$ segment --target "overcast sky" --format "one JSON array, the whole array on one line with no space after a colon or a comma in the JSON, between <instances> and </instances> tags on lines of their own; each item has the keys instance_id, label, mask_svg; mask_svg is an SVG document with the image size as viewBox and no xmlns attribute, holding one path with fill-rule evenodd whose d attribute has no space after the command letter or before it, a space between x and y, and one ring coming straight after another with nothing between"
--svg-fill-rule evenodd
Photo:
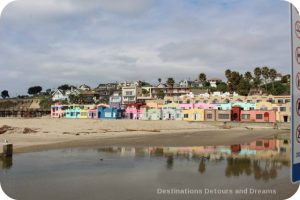
<instances>
[{"instance_id":1,"label":"overcast sky","mask_svg":"<svg viewBox=\"0 0 300 200\"><path fill-rule=\"evenodd\" d=\"M289 3L279 0L87 0L20 0L7 6L0 20L0 90L8 89L12 95L27 93L28 86L41 85L44 89L53 88L64 83L79 85L84 83L94 87L100 83L130 80L144 80L155 84L160 76L163 80L169 77L174 77L176 81L187 78L194 80L200 72L206 73L208 77L215 77L224 78L224 71L228 68L242 72L248 70L252 71L254 67L268 65L284 73L289 73L291 63L290 52L290 24Z\"/></svg>"}]
</instances>

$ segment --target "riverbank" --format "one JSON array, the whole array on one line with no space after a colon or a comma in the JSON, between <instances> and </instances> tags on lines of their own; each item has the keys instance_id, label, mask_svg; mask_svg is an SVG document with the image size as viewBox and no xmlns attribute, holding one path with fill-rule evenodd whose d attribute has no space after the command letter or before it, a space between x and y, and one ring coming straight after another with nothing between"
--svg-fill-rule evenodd
<instances>
[{"instance_id":1,"label":"riverbank","mask_svg":"<svg viewBox=\"0 0 300 200\"><path fill-rule=\"evenodd\" d=\"M137 146L194 146L217 145L226 145L250 142L258 139L280 137L289 138L289 124L279 124L279 130L274 130L272 124L246 123L227 123L224 127L224 124L219 122L196 122L174 121L152 121L130 120L82 120L39 118L30 119L18 118L1 118L0 123L0 129L5 127L0 135L0 141L7 140L14 144L14 152L25 152L52 149L85 146L110 146L114 145Z\"/></svg>"}]
</instances>

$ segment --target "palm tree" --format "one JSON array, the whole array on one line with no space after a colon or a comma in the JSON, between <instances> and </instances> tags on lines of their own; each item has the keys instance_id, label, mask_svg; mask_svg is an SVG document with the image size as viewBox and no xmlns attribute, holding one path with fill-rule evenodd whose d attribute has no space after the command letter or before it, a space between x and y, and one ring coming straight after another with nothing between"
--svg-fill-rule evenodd
<instances>
[{"instance_id":1,"label":"palm tree","mask_svg":"<svg viewBox=\"0 0 300 200\"><path fill-rule=\"evenodd\" d=\"M174 84L175 84L175 80L172 78L168 78L166 82L167 84L168 85L173 88Z\"/></svg>"},{"instance_id":2,"label":"palm tree","mask_svg":"<svg viewBox=\"0 0 300 200\"><path fill-rule=\"evenodd\" d=\"M249 81L252 80L253 77L251 71L250 73L249 71L244 74L245 79Z\"/></svg>"},{"instance_id":3,"label":"palm tree","mask_svg":"<svg viewBox=\"0 0 300 200\"><path fill-rule=\"evenodd\" d=\"M202 73L200 73L198 77L199 80L202 85L203 87L207 79L206 74Z\"/></svg>"},{"instance_id":4,"label":"palm tree","mask_svg":"<svg viewBox=\"0 0 300 200\"><path fill-rule=\"evenodd\" d=\"M227 79L229 79L231 75L231 71L232 70L228 69L225 71L225 75Z\"/></svg>"},{"instance_id":5,"label":"palm tree","mask_svg":"<svg viewBox=\"0 0 300 200\"><path fill-rule=\"evenodd\" d=\"M255 79L254 82L255 87L258 88L260 84L261 73L262 73L260 68L258 67L257 66L254 70Z\"/></svg>"},{"instance_id":6,"label":"palm tree","mask_svg":"<svg viewBox=\"0 0 300 200\"><path fill-rule=\"evenodd\" d=\"M267 91L267 81L269 78L269 68L266 66L262 68L261 71L262 75L264 79L266 91Z\"/></svg>"},{"instance_id":7,"label":"palm tree","mask_svg":"<svg viewBox=\"0 0 300 200\"><path fill-rule=\"evenodd\" d=\"M274 91L274 81L277 75L277 71L273 68L269 70L269 77L271 78L272 82L272 88Z\"/></svg>"},{"instance_id":8,"label":"palm tree","mask_svg":"<svg viewBox=\"0 0 300 200\"><path fill-rule=\"evenodd\" d=\"M254 74L256 78L260 78L262 73L261 69L258 67L257 66L254 70Z\"/></svg>"}]
</instances>

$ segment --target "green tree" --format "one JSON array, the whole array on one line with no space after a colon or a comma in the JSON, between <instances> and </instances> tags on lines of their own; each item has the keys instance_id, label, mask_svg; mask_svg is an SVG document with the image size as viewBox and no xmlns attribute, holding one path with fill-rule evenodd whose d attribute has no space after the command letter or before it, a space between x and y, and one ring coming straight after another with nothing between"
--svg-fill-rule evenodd
<instances>
[{"instance_id":1,"label":"green tree","mask_svg":"<svg viewBox=\"0 0 300 200\"><path fill-rule=\"evenodd\" d=\"M9 98L10 97L8 91L7 90L3 90L1 93L1 97L4 99Z\"/></svg>"},{"instance_id":2,"label":"green tree","mask_svg":"<svg viewBox=\"0 0 300 200\"><path fill-rule=\"evenodd\" d=\"M72 87L75 87L68 84L64 84L60 86L57 88L64 91L69 90L71 90Z\"/></svg>"},{"instance_id":3,"label":"green tree","mask_svg":"<svg viewBox=\"0 0 300 200\"><path fill-rule=\"evenodd\" d=\"M165 95L165 93L161 90L159 90L157 94L157 98L160 99L164 99Z\"/></svg>"},{"instance_id":4,"label":"green tree","mask_svg":"<svg viewBox=\"0 0 300 200\"><path fill-rule=\"evenodd\" d=\"M52 91L51 89L47 89L46 91L46 95L50 95Z\"/></svg>"},{"instance_id":5,"label":"green tree","mask_svg":"<svg viewBox=\"0 0 300 200\"><path fill-rule=\"evenodd\" d=\"M231 76L231 70L229 69L228 68L225 72L225 76L228 80Z\"/></svg>"},{"instance_id":6,"label":"green tree","mask_svg":"<svg viewBox=\"0 0 300 200\"><path fill-rule=\"evenodd\" d=\"M260 88L261 78L261 73L262 75L261 68L257 67L254 69L254 76L255 74L254 83L255 88Z\"/></svg>"},{"instance_id":7,"label":"green tree","mask_svg":"<svg viewBox=\"0 0 300 200\"><path fill-rule=\"evenodd\" d=\"M38 94L42 91L42 87L40 86L32 86L34 87L30 87L28 90L28 94L30 95L34 95Z\"/></svg>"},{"instance_id":8,"label":"green tree","mask_svg":"<svg viewBox=\"0 0 300 200\"><path fill-rule=\"evenodd\" d=\"M281 82L283 83L290 84L290 74L286 74L288 75L283 76Z\"/></svg>"},{"instance_id":9,"label":"green tree","mask_svg":"<svg viewBox=\"0 0 300 200\"><path fill-rule=\"evenodd\" d=\"M277 71L276 70L272 68L272 69L269 70L269 74L270 78L272 81L272 90L274 90L274 82L277 75Z\"/></svg>"},{"instance_id":10,"label":"green tree","mask_svg":"<svg viewBox=\"0 0 300 200\"><path fill-rule=\"evenodd\" d=\"M158 79L159 84L163 81L161 80L163 79L159 78Z\"/></svg>"},{"instance_id":11,"label":"green tree","mask_svg":"<svg viewBox=\"0 0 300 200\"><path fill-rule=\"evenodd\" d=\"M228 87L226 83L224 82L222 82L218 84L217 87L217 91L226 92L228 92Z\"/></svg>"},{"instance_id":12,"label":"green tree","mask_svg":"<svg viewBox=\"0 0 300 200\"><path fill-rule=\"evenodd\" d=\"M230 93L234 93L233 92L237 91L239 83L243 76L240 74L238 73L240 72L232 71L228 80L228 88Z\"/></svg>"},{"instance_id":13,"label":"green tree","mask_svg":"<svg viewBox=\"0 0 300 200\"><path fill-rule=\"evenodd\" d=\"M269 71L270 71L268 67L266 66L261 69L261 73L264 79L265 87L267 92L267 80L268 80L270 76Z\"/></svg>"},{"instance_id":14,"label":"green tree","mask_svg":"<svg viewBox=\"0 0 300 200\"><path fill-rule=\"evenodd\" d=\"M199 80L203 87L205 84L205 83L207 80L206 74L202 73L200 73L198 77Z\"/></svg>"},{"instance_id":15,"label":"green tree","mask_svg":"<svg viewBox=\"0 0 300 200\"><path fill-rule=\"evenodd\" d=\"M167 85L173 88L175 83L175 80L172 78L168 78L166 82Z\"/></svg>"},{"instance_id":16,"label":"green tree","mask_svg":"<svg viewBox=\"0 0 300 200\"><path fill-rule=\"evenodd\" d=\"M149 91L145 89L142 89L142 93L144 96L148 96L149 95Z\"/></svg>"},{"instance_id":17,"label":"green tree","mask_svg":"<svg viewBox=\"0 0 300 200\"><path fill-rule=\"evenodd\" d=\"M239 95L248 96L251 86L249 81L244 78L242 78L239 83L237 87L237 91Z\"/></svg>"},{"instance_id":18,"label":"green tree","mask_svg":"<svg viewBox=\"0 0 300 200\"><path fill-rule=\"evenodd\" d=\"M253 77L251 72L247 71L249 72L247 72L244 74L244 78L249 81L251 81Z\"/></svg>"}]
</instances>

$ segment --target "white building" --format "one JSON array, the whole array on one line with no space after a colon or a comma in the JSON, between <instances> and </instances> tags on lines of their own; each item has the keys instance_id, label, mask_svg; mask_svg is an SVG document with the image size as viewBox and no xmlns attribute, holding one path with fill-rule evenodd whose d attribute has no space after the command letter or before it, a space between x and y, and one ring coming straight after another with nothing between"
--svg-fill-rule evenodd
<instances>
[{"instance_id":1,"label":"white building","mask_svg":"<svg viewBox=\"0 0 300 200\"><path fill-rule=\"evenodd\" d=\"M210 86L216 88L217 87L217 83L220 83L222 80L218 78L214 78L216 77L212 78L208 80L207 80L210 84Z\"/></svg>"},{"instance_id":2,"label":"white building","mask_svg":"<svg viewBox=\"0 0 300 200\"><path fill-rule=\"evenodd\" d=\"M77 89L72 87L70 88L72 89L64 91L59 89L57 89L53 92L52 97L52 101L65 101L63 100L69 101L69 96L72 95L79 95L80 93L81 92Z\"/></svg>"},{"instance_id":3,"label":"white building","mask_svg":"<svg viewBox=\"0 0 300 200\"><path fill-rule=\"evenodd\" d=\"M91 91L91 87L85 84L81 85L79 87L80 90L87 91Z\"/></svg>"},{"instance_id":4,"label":"white building","mask_svg":"<svg viewBox=\"0 0 300 200\"><path fill-rule=\"evenodd\" d=\"M136 103L137 101L137 97L142 96L142 89L140 87L134 86L127 86L122 88L122 104L127 104Z\"/></svg>"}]
</instances>

